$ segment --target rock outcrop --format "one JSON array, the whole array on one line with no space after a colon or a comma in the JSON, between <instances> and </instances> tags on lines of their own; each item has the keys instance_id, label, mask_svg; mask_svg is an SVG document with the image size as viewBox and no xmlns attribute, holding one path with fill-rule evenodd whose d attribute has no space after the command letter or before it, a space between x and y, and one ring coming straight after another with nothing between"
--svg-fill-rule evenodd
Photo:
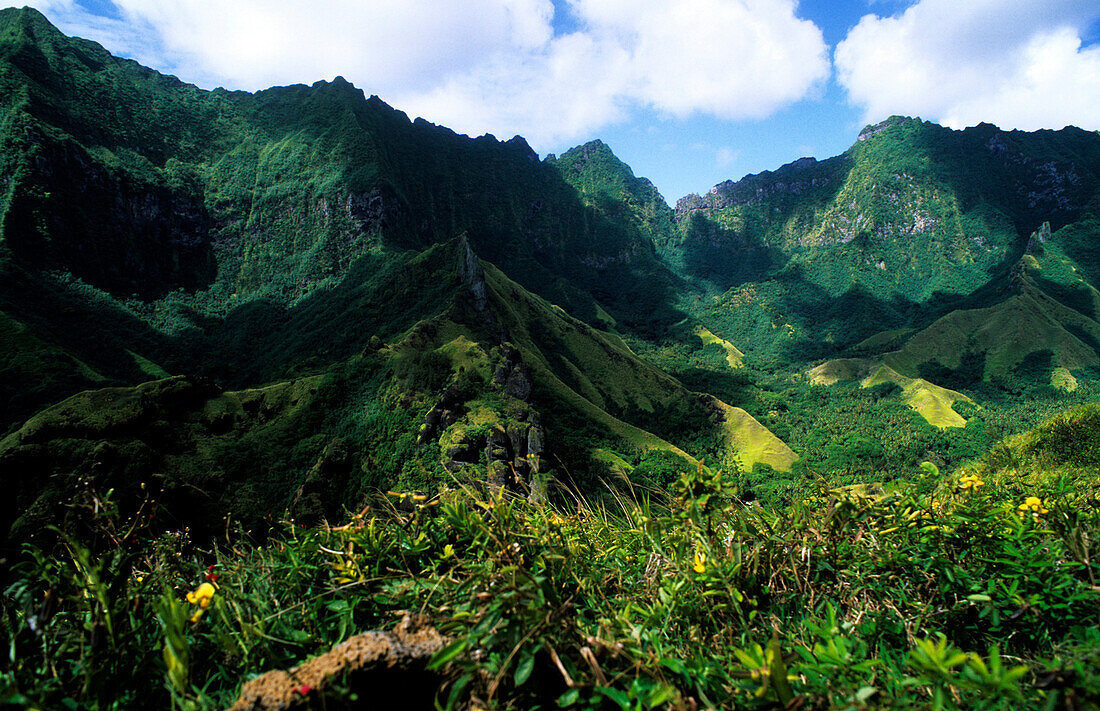
<instances>
[{"instance_id":1,"label":"rock outcrop","mask_svg":"<svg viewBox=\"0 0 1100 711\"><path fill-rule=\"evenodd\" d=\"M307 708L334 682L339 682L373 708L430 708L442 676L426 670L427 661L449 641L430 622L425 615L405 615L393 632L370 631L352 637L324 654L289 670L270 671L244 684L230 711L278 711ZM324 698L324 709L345 708L339 701Z\"/></svg>"}]
</instances>

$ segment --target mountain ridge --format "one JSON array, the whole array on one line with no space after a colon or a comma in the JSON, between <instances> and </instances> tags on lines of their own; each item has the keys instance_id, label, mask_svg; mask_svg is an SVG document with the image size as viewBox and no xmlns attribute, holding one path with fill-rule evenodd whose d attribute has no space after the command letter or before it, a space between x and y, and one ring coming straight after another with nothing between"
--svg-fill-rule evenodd
<instances>
[{"instance_id":1,"label":"mountain ridge","mask_svg":"<svg viewBox=\"0 0 1100 711\"><path fill-rule=\"evenodd\" d=\"M898 116L863 130L845 154L822 160L806 158L677 201L676 210L599 139L541 161L522 138L469 137L409 116L341 79L248 92L204 91L60 34L37 11L0 11L0 82L8 97L0 171L7 188L0 206L0 328L10 336L0 364L0 392L12 402L0 425L9 436L80 391L113 388L101 416L148 383L209 383L211 403L320 378L325 396L309 411L271 409L271 418L304 435L291 446L278 428L257 430L286 463L264 458L271 502L311 501L311 515L335 516L377 487L433 488L459 475L531 492L560 484L588 491L639 484L667 492L680 468L704 462L768 497L785 497L821 468L848 477L873 476L886 464L911 477L925 458L954 461L986 444L991 420L1023 408L1004 397L1089 398L1100 359L1100 256L1093 247L1100 194L1100 135L1072 129L1028 134L982 125L961 132ZM175 460L184 474L217 439L205 409L173 414L186 440L139 435L149 459L119 460L114 476L133 479L141 461L165 461L164 443L193 452ZM866 383L809 384L814 367L856 357L889 369ZM43 470L94 469L96 448L117 446L91 429L79 463L59 458L65 437L35 444ZM350 483L346 498L330 490L293 494L335 461ZM868 429L880 420L896 441L878 445ZM1033 390L1056 382L1081 386L1074 393ZM22 469L30 501L37 496L31 467ZM948 338L956 323L980 340Z\"/></svg>"}]
</instances>

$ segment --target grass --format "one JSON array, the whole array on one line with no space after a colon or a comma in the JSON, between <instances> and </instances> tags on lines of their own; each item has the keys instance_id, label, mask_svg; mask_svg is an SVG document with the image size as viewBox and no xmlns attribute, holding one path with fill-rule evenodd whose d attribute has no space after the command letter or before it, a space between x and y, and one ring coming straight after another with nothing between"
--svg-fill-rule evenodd
<instances>
[{"instance_id":1,"label":"grass","mask_svg":"<svg viewBox=\"0 0 1100 711\"><path fill-rule=\"evenodd\" d=\"M744 366L743 361L744 354L731 343L714 335L711 331L702 326L697 326L693 332L700 338L704 345L716 344L726 352L726 360L730 367L736 369Z\"/></svg>"},{"instance_id":2,"label":"grass","mask_svg":"<svg viewBox=\"0 0 1100 711\"><path fill-rule=\"evenodd\" d=\"M1078 384L1077 380L1067 368L1059 367L1052 371L1050 384L1057 389L1069 393L1076 391Z\"/></svg>"},{"instance_id":3,"label":"grass","mask_svg":"<svg viewBox=\"0 0 1100 711\"><path fill-rule=\"evenodd\" d=\"M919 414L930 424L938 428L958 428L965 427L967 420L952 408L956 402L974 403L971 398L961 393L936 385L923 378L914 378L903 375L886 364L876 365L871 359L835 359L823 363L811 369L808 374L811 384L830 386L842 381L857 380L863 388L870 388L887 383L896 384L901 390L901 399L912 409Z\"/></svg>"},{"instance_id":4,"label":"grass","mask_svg":"<svg viewBox=\"0 0 1100 711\"><path fill-rule=\"evenodd\" d=\"M87 523L85 540L62 536L53 551L31 548L10 574L3 600L3 642L12 663L0 671L0 702L32 708L125 708L135 705L199 709L227 707L248 675L298 663L365 629L390 628L405 610L425 613L450 642L434 659L441 708L777 708L1012 709L1094 704L1100 696L1100 600L1088 544L1100 531L1100 515L1086 504L1095 484L1066 474L1096 459L1095 441L1087 440L1077 451L1048 456L1051 476L1024 482L1002 476L993 454L976 478L942 477L931 467L920 483L834 489L824 484L804 500L775 510L743 505L720 472L683 472L670 500L619 499L612 509L586 503L552 507L455 488L406 507L404 494L377 501L343 528L285 526L268 542L253 541L230 528L220 540L196 544L180 533L157 532L148 515L171 502L153 502L133 520L118 520L109 496L90 495L76 503ZM334 679L307 692L310 709L352 703L361 690L350 680ZM1050 448L1058 439L1094 425L1095 410L1033 435ZM185 596L214 575L217 589L207 609L188 603Z\"/></svg>"},{"instance_id":5,"label":"grass","mask_svg":"<svg viewBox=\"0 0 1100 711\"><path fill-rule=\"evenodd\" d=\"M1074 335L1074 331L1087 334L1092 340L1100 336L1100 325L1039 291L1030 290L987 308L952 312L911 337L897 352L886 355L886 361L896 369L912 372L922 364L935 361L951 369L957 369L967 354L979 353L985 357L984 378L1004 376L1032 354L1046 352L1054 353L1060 366L1073 370L1098 365L1100 358L1091 345Z\"/></svg>"},{"instance_id":6,"label":"grass","mask_svg":"<svg viewBox=\"0 0 1100 711\"><path fill-rule=\"evenodd\" d=\"M974 404L972 399L961 393L938 386L922 378L910 378L902 375L888 366L882 365L860 383L862 387L873 387L882 383L891 382L902 388L902 397L905 402L936 428L965 427L966 420L953 409L954 403L961 401Z\"/></svg>"},{"instance_id":7,"label":"grass","mask_svg":"<svg viewBox=\"0 0 1100 711\"><path fill-rule=\"evenodd\" d=\"M162 367L137 353L129 350L128 352L141 372L152 379L158 379L170 377L172 375Z\"/></svg>"},{"instance_id":8,"label":"grass","mask_svg":"<svg viewBox=\"0 0 1100 711\"><path fill-rule=\"evenodd\" d=\"M621 479L630 481L630 475L635 467L614 452L606 449L598 449L593 452L593 457L607 465L612 475Z\"/></svg>"},{"instance_id":9,"label":"grass","mask_svg":"<svg viewBox=\"0 0 1100 711\"><path fill-rule=\"evenodd\" d=\"M730 406L717 399L714 403L724 417L722 426L731 455L735 456L739 467L743 471L752 471L757 464L764 464L780 472L790 471L798 456L792 449L743 409Z\"/></svg>"}]
</instances>

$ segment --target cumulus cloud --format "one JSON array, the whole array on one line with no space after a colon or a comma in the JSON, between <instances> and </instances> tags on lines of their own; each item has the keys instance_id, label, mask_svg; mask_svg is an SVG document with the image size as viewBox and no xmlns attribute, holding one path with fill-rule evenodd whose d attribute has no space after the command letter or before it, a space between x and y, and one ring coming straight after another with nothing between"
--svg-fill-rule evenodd
<instances>
[{"instance_id":1,"label":"cumulus cloud","mask_svg":"<svg viewBox=\"0 0 1100 711\"><path fill-rule=\"evenodd\" d=\"M1090 129L1100 128L1100 46L1082 47L1081 34L1100 14L1100 7L1092 0L970 0L921 0L896 17L865 16L836 48L835 61L838 80L846 90L850 100L864 108L866 121L876 121L892 114L917 115L958 128L986 121L1007 129L1059 128L1071 124Z\"/></svg>"},{"instance_id":2,"label":"cumulus cloud","mask_svg":"<svg viewBox=\"0 0 1100 711\"><path fill-rule=\"evenodd\" d=\"M249 89L342 76L410 113L468 133L524 134L537 147L588 137L602 126L625 119L634 107L647 107L675 117L706 114L728 119L761 118L805 96L823 83L830 71L828 52L818 27L796 15L797 0L558 0L557 12L569 11L571 31L555 33L555 4L549 0L317 0L309 4L293 0L114 0L119 19L96 18L72 0L30 0L66 31L94 38L109 48L201 85Z\"/></svg>"}]
</instances>

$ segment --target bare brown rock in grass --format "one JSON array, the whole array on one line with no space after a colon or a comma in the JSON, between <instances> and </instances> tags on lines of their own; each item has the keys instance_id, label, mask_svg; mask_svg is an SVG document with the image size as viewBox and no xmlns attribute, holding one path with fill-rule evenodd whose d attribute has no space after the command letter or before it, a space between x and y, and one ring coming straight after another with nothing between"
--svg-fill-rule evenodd
<instances>
[{"instance_id":1,"label":"bare brown rock in grass","mask_svg":"<svg viewBox=\"0 0 1100 711\"><path fill-rule=\"evenodd\" d=\"M237 700L229 711L280 711L307 707L310 698L317 698L333 682L343 683L358 696L357 708L389 708L398 703L407 708L430 707L441 677L425 669L430 657L449 641L422 615L408 614L392 632L370 631L352 637L326 653L289 670L270 671L244 684ZM328 702L325 708L337 708Z\"/></svg>"}]
</instances>

